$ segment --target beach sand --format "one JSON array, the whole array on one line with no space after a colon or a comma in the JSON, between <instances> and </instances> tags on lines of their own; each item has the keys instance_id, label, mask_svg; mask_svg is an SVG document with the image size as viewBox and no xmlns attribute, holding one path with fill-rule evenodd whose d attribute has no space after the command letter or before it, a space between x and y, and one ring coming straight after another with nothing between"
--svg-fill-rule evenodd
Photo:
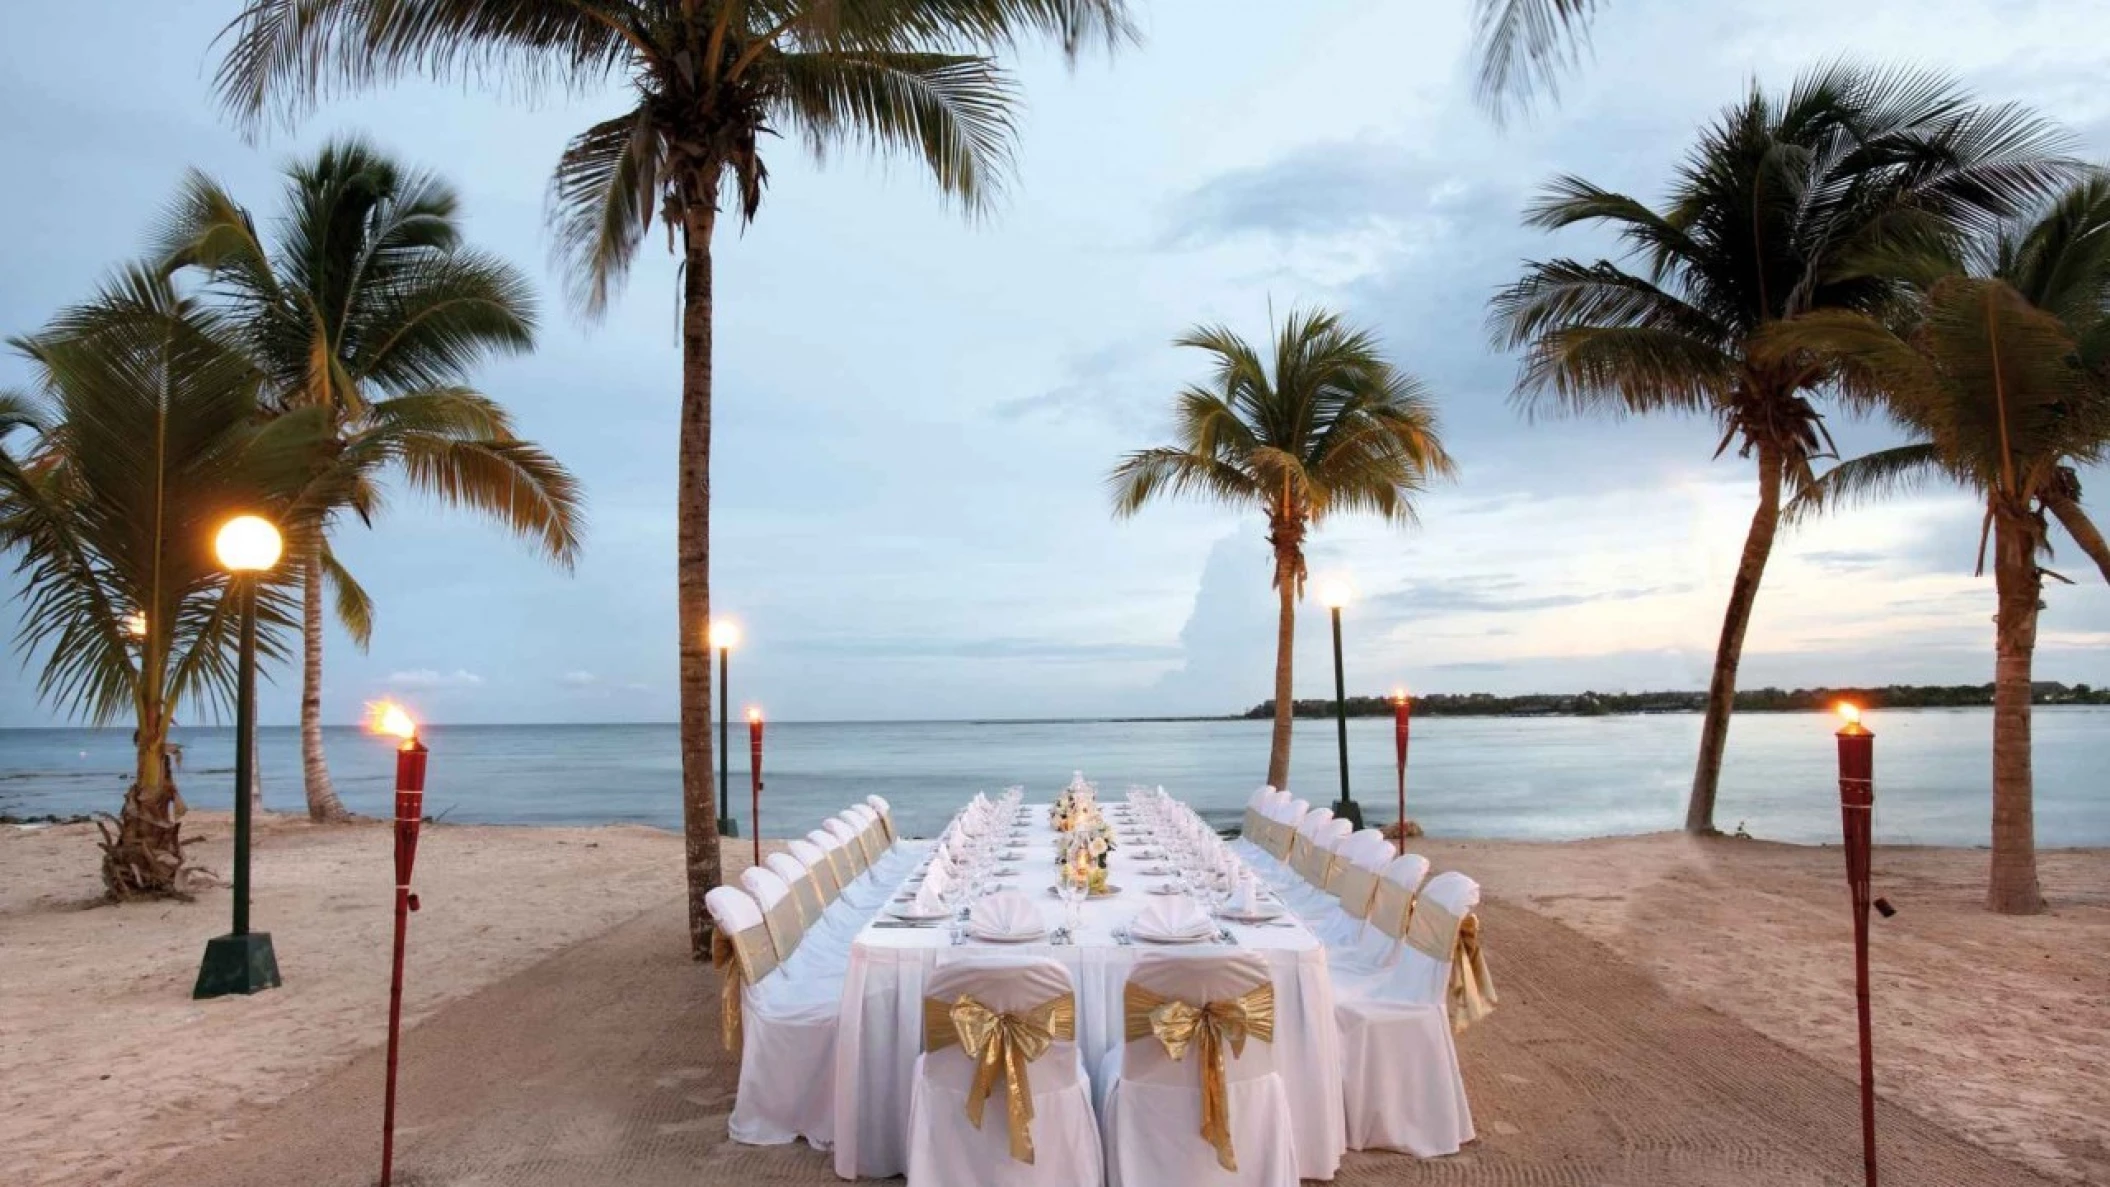
<instances>
[{"instance_id":1,"label":"beach sand","mask_svg":"<svg viewBox=\"0 0 2110 1187\"><path fill-rule=\"evenodd\" d=\"M287 986L254 998L192 1003L188 994L206 938L226 930L227 891L211 890L194 903L85 907L98 891L92 827L0 828L0 1144L9 1184L122 1183L188 1149L227 1145L267 1105L319 1084L384 1041L390 918L390 829L380 822L327 828L273 816L262 825L255 869L255 927L272 932ZM1901 912L1874 925L1878 1077L1884 1099L1989 1149L2060 1179L2110 1184L2110 852L2069 850L2043 856L2052 914L2018 921L1981 911L1983 852L1886 848L1876 858L1876 886ZM1501 902L1546 916L1605 946L1635 980L1712 1009L1850 1079L1854 1066L1850 952L1839 850L1657 835L1555 844L1418 840L1439 867L1468 870ZM444 825L426 828L416 881L425 909L412 919L407 1025L667 904L680 893L680 838L640 827L531 829ZM202 865L226 871L228 818L196 814L190 827ZM1544 944L1515 954L1520 1000L1534 960L1605 949ZM1499 927L1487 936L1498 986L1506 959ZM1499 1091L1528 1105L1555 1087L1513 1088ZM643 1017L594 1021L630 1031L655 1024ZM1692 1027L1665 1027L1664 1042L1691 1041ZM746 844L727 844L728 859L745 858ZM1613 1070L1643 1082L1647 1068Z\"/></svg>"}]
</instances>

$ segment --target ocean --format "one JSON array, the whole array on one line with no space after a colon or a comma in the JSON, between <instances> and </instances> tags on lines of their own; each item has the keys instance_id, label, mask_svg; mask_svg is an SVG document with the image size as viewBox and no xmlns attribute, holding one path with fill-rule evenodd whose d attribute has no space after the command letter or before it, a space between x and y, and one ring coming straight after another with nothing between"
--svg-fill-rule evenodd
<instances>
[{"instance_id":1,"label":"ocean","mask_svg":"<svg viewBox=\"0 0 2110 1187\"><path fill-rule=\"evenodd\" d=\"M875 792L889 799L907 835L931 833L973 792L1018 783L1045 799L1079 770L1114 795L1133 783L1162 785L1223 825L1233 824L1265 772L1270 727L1265 721L769 723L761 820L765 836L804 832L841 806ZM1408 787L1409 814L1436 836L1559 840L1680 828L1701 719L1692 714L1582 718L1425 718L1416 721ZM534 825L624 822L679 828L679 764L675 726L659 725L431 726L427 813L455 821ZM1934 709L1876 712L1877 840L1887 843L1984 846L1990 833L1990 710ZM1733 726L1717 817L1721 828L1802 844L1837 840L1840 832L1831 717L1815 714L1745 714ZM130 774L127 730L37 729L0 731L0 815L68 815L117 810ZM2036 835L2041 846L2110 846L2110 781L2105 778L2110 707L2039 707L2035 714ZM391 812L392 754L389 742L335 726L325 731L333 778L352 811L379 816ZM1351 788L1372 825L1392 820L1396 793L1390 720L1350 721ZM225 809L232 803L232 729L192 728L178 731L186 755L178 786L195 807ZM1340 791L1333 722L1298 721L1291 784L1307 800L1331 803ZM266 727L260 736L266 805L287 812L302 809L297 731ZM733 802L743 830L751 827L745 725L734 724Z\"/></svg>"}]
</instances>

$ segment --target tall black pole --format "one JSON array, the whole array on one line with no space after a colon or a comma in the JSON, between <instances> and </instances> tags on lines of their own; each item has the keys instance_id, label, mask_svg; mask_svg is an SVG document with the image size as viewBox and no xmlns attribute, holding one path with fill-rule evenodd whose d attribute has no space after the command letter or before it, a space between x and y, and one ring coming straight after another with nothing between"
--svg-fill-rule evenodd
<instances>
[{"instance_id":1,"label":"tall black pole","mask_svg":"<svg viewBox=\"0 0 2110 1187\"><path fill-rule=\"evenodd\" d=\"M1348 819L1357 830L1363 828L1360 808L1352 799L1350 788L1341 621L1341 607L1330 607L1336 689L1337 728L1339 753L1340 801L1333 808L1335 817Z\"/></svg>"},{"instance_id":2,"label":"tall black pole","mask_svg":"<svg viewBox=\"0 0 2110 1187\"><path fill-rule=\"evenodd\" d=\"M728 675L730 647L719 647L719 735L718 746L720 763L719 778L720 785L719 832L721 836L739 836L737 821L731 814L729 795L729 735L728 731L729 687Z\"/></svg>"},{"instance_id":3,"label":"tall black pole","mask_svg":"<svg viewBox=\"0 0 2110 1187\"><path fill-rule=\"evenodd\" d=\"M237 752L235 758L233 916L231 935L242 936L249 934L250 886L250 854L252 823L251 788L253 776L253 746L255 731L256 574L245 574L235 578L240 586L237 716Z\"/></svg>"},{"instance_id":4,"label":"tall black pole","mask_svg":"<svg viewBox=\"0 0 2110 1187\"><path fill-rule=\"evenodd\" d=\"M255 678L256 586L262 574L248 570L233 575L238 618L237 727L235 767L232 929L228 935L210 938L193 992L195 1000L231 994L250 994L282 985L270 934L249 931L252 811L249 790L253 762L251 746L255 729Z\"/></svg>"}]
</instances>

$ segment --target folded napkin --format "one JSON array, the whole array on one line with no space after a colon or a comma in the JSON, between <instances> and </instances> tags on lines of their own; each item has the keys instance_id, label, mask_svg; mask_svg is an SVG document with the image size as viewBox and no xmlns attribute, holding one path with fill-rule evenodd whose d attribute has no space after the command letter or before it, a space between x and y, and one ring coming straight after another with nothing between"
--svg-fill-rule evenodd
<instances>
[{"instance_id":1,"label":"folded napkin","mask_svg":"<svg viewBox=\"0 0 2110 1187\"><path fill-rule=\"evenodd\" d=\"M1266 913L1271 908L1260 891L1256 877L1247 874L1240 877L1225 909L1228 913L1249 916Z\"/></svg>"},{"instance_id":2,"label":"folded napkin","mask_svg":"<svg viewBox=\"0 0 2110 1187\"><path fill-rule=\"evenodd\" d=\"M970 930L980 939L1013 940L1037 937L1045 933L1040 907L1023 893L1008 890L999 892L984 899L973 908Z\"/></svg>"},{"instance_id":3,"label":"folded napkin","mask_svg":"<svg viewBox=\"0 0 2110 1187\"><path fill-rule=\"evenodd\" d=\"M1167 897L1154 901L1136 916L1130 927L1131 934L1151 940L1196 940L1214 934L1215 926L1200 906L1191 898L1182 895Z\"/></svg>"},{"instance_id":4,"label":"folded napkin","mask_svg":"<svg viewBox=\"0 0 2110 1187\"><path fill-rule=\"evenodd\" d=\"M936 915L946 912L947 908L944 899L944 895L947 888L941 878L935 876L925 882L915 895L912 906L915 913L925 915Z\"/></svg>"},{"instance_id":5,"label":"folded napkin","mask_svg":"<svg viewBox=\"0 0 2110 1187\"><path fill-rule=\"evenodd\" d=\"M944 862L934 862L928 867L923 884L924 889L934 889L941 894L950 887L953 881L953 874Z\"/></svg>"}]
</instances>

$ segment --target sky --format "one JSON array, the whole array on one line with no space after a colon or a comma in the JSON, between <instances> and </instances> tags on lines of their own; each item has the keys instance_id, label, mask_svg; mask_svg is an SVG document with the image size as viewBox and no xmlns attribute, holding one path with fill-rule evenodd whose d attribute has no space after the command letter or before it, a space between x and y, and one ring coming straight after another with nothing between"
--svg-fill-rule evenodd
<instances>
[{"instance_id":1,"label":"sky","mask_svg":"<svg viewBox=\"0 0 2110 1187\"><path fill-rule=\"evenodd\" d=\"M1834 56L1944 69L1990 100L2026 102L2071 128L2084 156L2110 160L2110 92L2100 86L2110 20L2052 0L1615 0L1560 103L1500 128L1471 102L1466 0L1137 0L1143 44L1069 67L1052 51L1015 60L1025 94L1016 174L995 212L966 219L909 163L840 153L815 163L795 141L767 145L772 185L752 227L722 222L717 244L713 600L745 633L732 662L732 699L788 721L1238 713L1271 695L1274 602L1262 522L1217 506L1165 504L1116 522L1103 479L1122 453L1166 439L1172 395L1206 366L1170 342L1191 324L1220 321L1257 340L1291 307L1326 305L1372 331L1436 396L1460 479L1421 498L1419 528L1336 519L1313 536L1310 568L1356 591L1343 619L1351 693L1704 688L1724 600L1756 496L1752 462L1715 450L1708 422L1527 420L1509 402L1516 360L1487 343L1485 301L1530 258L1610 254L1601 235L1525 230L1517 215L1538 185L1563 172L1657 201L1699 127L1756 80L1771 91ZM674 450L679 388L676 267L655 236L609 316L588 324L566 307L542 220L547 175L569 133L623 109L623 90L528 96L417 82L327 104L293 131L245 143L212 101L213 41L237 0L73 0L0 14L0 225L0 335L30 332L140 250L187 168L204 169L269 218L284 164L336 135L359 134L460 189L469 241L527 269L542 293L538 350L483 367L475 381L584 481L589 527L577 569L558 571L488 524L399 492L373 529L344 528L336 549L379 603L372 648L362 654L334 627L326 645L325 721L352 723L366 700L393 694L443 722L666 721L676 714ZM1742 668L1746 687L1991 681L1993 589L1972 573L1979 517L1967 496L1934 491L1785 532L1768 571ZM2110 593L2069 546L2055 563L2080 583L2048 588L2038 677L2110 684ZM13 649L0 665L0 727L63 724ZM1307 600L1296 637L1298 696L1332 695L1325 611ZM284 670L261 693L263 723L295 721L298 673ZM1892 440L1882 424L1834 424L1849 452ZM29 378L13 355L0 358L0 388ZM0 616L11 649L16 603Z\"/></svg>"}]
</instances>

